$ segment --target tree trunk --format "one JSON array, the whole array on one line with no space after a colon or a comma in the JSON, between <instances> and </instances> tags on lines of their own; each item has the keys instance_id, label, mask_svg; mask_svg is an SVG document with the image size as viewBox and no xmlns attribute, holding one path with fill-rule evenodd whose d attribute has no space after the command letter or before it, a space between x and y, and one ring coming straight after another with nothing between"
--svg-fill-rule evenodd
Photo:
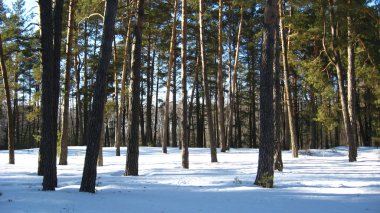
<instances>
[{"instance_id":1,"label":"tree trunk","mask_svg":"<svg viewBox=\"0 0 380 213\"><path fill-rule=\"evenodd\" d=\"M120 148L122 139L121 128L121 124L123 112L125 108L125 95L126 97L125 90L125 86L128 73L129 63L129 59L128 55L130 43L131 25L131 19L129 14L128 19L127 32L125 37L125 41L123 59L122 75L120 97L119 108L117 112L117 117L118 117L115 129L115 138L116 156L120 156Z\"/></svg>"},{"instance_id":2,"label":"tree trunk","mask_svg":"<svg viewBox=\"0 0 380 213\"><path fill-rule=\"evenodd\" d=\"M218 71L217 76L218 98L218 107L219 113L218 111L219 133L219 137L221 144L221 152L226 152L227 148L227 145L225 131L225 127L224 106L224 77L222 68L223 58L222 59L223 53L223 28L222 24L223 18L223 1L219 0L219 16L218 37Z\"/></svg>"},{"instance_id":3,"label":"tree trunk","mask_svg":"<svg viewBox=\"0 0 380 213\"><path fill-rule=\"evenodd\" d=\"M15 164L14 145L14 135L15 137L14 128L14 121L11 103L11 99L10 90L9 86L7 73L4 56L2 43L1 32L0 35L0 59L2 75L4 86L6 97L7 108L8 124L7 123L8 129L8 133L7 131L8 138L8 142L9 160L9 164Z\"/></svg>"},{"instance_id":4,"label":"tree trunk","mask_svg":"<svg viewBox=\"0 0 380 213\"><path fill-rule=\"evenodd\" d=\"M214 126L212 117L211 98L210 98L207 75L207 72L205 68L205 55L204 51L203 30L203 12L204 14L203 5L203 0L199 0L199 22L200 40L200 49L201 65L203 81L204 95L204 97L206 101L207 115L208 131L208 135L210 144L211 158L211 162L217 162L216 142L215 137Z\"/></svg>"},{"instance_id":5,"label":"tree trunk","mask_svg":"<svg viewBox=\"0 0 380 213\"><path fill-rule=\"evenodd\" d=\"M82 110L82 105L80 97L81 93L80 92L80 84L81 86L80 78L80 69L81 71L78 59L78 52L75 52L74 61L75 74L76 82L76 89L77 95L76 93L77 117L77 123L76 125L79 130L78 133L77 138L76 145L80 145L82 144L83 134L83 129Z\"/></svg>"},{"instance_id":6,"label":"tree trunk","mask_svg":"<svg viewBox=\"0 0 380 213\"><path fill-rule=\"evenodd\" d=\"M97 161L97 166L100 167L104 165L103 162L103 146L105 142L105 129L104 127L105 125L103 120L102 125L100 139L99 149L99 153Z\"/></svg>"},{"instance_id":7,"label":"tree trunk","mask_svg":"<svg viewBox=\"0 0 380 213\"><path fill-rule=\"evenodd\" d=\"M349 9L347 17L347 27L348 45L347 49L348 59L347 57L348 62L347 77L348 78L347 85L348 112L349 113L350 123L352 128L352 132L354 141L352 143L353 146L351 147L349 155L352 156L351 159L356 159L357 155L358 138L360 138L359 133L357 126L358 121L357 110L356 88L355 53L355 46L354 48L355 42L353 29L352 22L352 0L347 0L348 8Z\"/></svg>"},{"instance_id":8,"label":"tree trunk","mask_svg":"<svg viewBox=\"0 0 380 213\"><path fill-rule=\"evenodd\" d=\"M87 55L88 51L87 50L88 46L87 31L87 21L85 21L84 38L84 74L83 97L83 133L82 144L80 145L84 145L85 141L84 139L86 134L87 134L88 114L89 97L88 88L88 74Z\"/></svg>"},{"instance_id":9,"label":"tree trunk","mask_svg":"<svg viewBox=\"0 0 380 213\"><path fill-rule=\"evenodd\" d=\"M156 91L155 98L155 116L154 131L154 135L153 140L154 144L157 144L157 132L158 116L158 96L160 73L160 66L157 67L156 78L156 89L155 93Z\"/></svg>"},{"instance_id":10,"label":"tree trunk","mask_svg":"<svg viewBox=\"0 0 380 213\"><path fill-rule=\"evenodd\" d=\"M173 52L175 52L174 55L175 55L173 65L173 81L172 100L172 132L171 130L172 136L171 138L172 142L172 147L176 147L178 146L177 139L177 108L176 104L177 100L176 96L177 90L176 82L177 80L177 69L176 57L177 59L176 51Z\"/></svg>"},{"instance_id":11,"label":"tree trunk","mask_svg":"<svg viewBox=\"0 0 380 213\"><path fill-rule=\"evenodd\" d=\"M88 192L95 193L95 188L97 172L96 168L99 151L101 130L103 123L104 112L106 96L106 92L107 72L112 54L112 40L114 36L115 17L116 17L118 0L107 0L105 3L105 7L104 24L101 48L101 53L97 72L96 73L96 78L91 114L88 127L92 132L88 131L85 138L87 146L84 166L82 180L80 188L80 192Z\"/></svg>"},{"instance_id":12,"label":"tree trunk","mask_svg":"<svg viewBox=\"0 0 380 213\"><path fill-rule=\"evenodd\" d=\"M54 190L57 185L56 155L57 141L57 124L58 112L59 90L60 64L61 31L62 23L63 0L58 0L55 2L54 13L52 9L52 0L47 0L45 1L39 0L40 12L40 24L41 36L40 36L42 52L42 95L41 100L42 123L40 153L40 158L41 162L39 162L39 171L43 173L43 190L46 191Z\"/></svg>"},{"instance_id":13,"label":"tree trunk","mask_svg":"<svg viewBox=\"0 0 380 213\"><path fill-rule=\"evenodd\" d=\"M69 140L69 110L70 112L69 105L69 99L71 75L72 61L72 51L74 32L74 21L76 4L76 0L70 0L69 6L68 29L67 33L66 56L66 61L64 90L63 103L64 106L62 118L61 141L61 150L59 160L59 165L67 165L67 159Z\"/></svg>"},{"instance_id":14,"label":"tree trunk","mask_svg":"<svg viewBox=\"0 0 380 213\"><path fill-rule=\"evenodd\" d=\"M189 140L188 133L189 129L187 117L188 112L187 111L187 55L187 0L182 0L182 21L181 25L182 31L182 37L181 58L182 62L181 63L182 97L182 168L187 169L189 168L189 150L188 152Z\"/></svg>"},{"instance_id":15,"label":"tree trunk","mask_svg":"<svg viewBox=\"0 0 380 213\"><path fill-rule=\"evenodd\" d=\"M349 147L349 162L353 162L356 161L357 149L355 142L355 136L350 120L348 109L347 98L345 94L344 82L343 73L343 68L339 49L336 46L337 33L333 0L329 0L329 12L331 33L331 37L330 45L332 52L332 57L328 54L325 47L325 52L330 60L334 65L336 69L337 73L338 80L339 94L341 106L341 110L343 119L343 123L346 137L347 143Z\"/></svg>"},{"instance_id":16,"label":"tree trunk","mask_svg":"<svg viewBox=\"0 0 380 213\"><path fill-rule=\"evenodd\" d=\"M129 121L128 136L128 144L126 165L125 176L138 176L138 168L139 146L139 118L140 106L140 80L141 60L142 38L142 32L144 9L144 0L137 0L137 12L135 16L136 23L135 21L133 28L134 36L132 48L132 56L131 60L132 64L131 80L130 85L130 90L132 94L130 98L130 115L128 121Z\"/></svg>"},{"instance_id":17,"label":"tree trunk","mask_svg":"<svg viewBox=\"0 0 380 213\"><path fill-rule=\"evenodd\" d=\"M146 120L145 125L146 125L145 129L146 133L145 138L146 144L150 146L153 146L152 135L152 104L153 92L152 94L153 86L152 88L153 82L153 70L151 64L151 38L150 19L148 22L148 37L147 58L147 99L146 116ZM149 7L150 5L150 0L149 2Z\"/></svg>"},{"instance_id":18,"label":"tree trunk","mask_svg":"<svg viewBox=\"0 0 380 213\"><path fill-rule=\"evenodd\" d=\"M170 88L171 74L173 62L175 54L176 42L176 35L177 15L177 8L178 0L174 0L174 15L173 22L171 39L170 46L170 51L168 67L168 72L167 87L165 103L164 122L164 133L163 137L162 146L163 153L167 153L167 147L169 143L169 113L170 109L169 107L170 103L169 102L170 92Z\"/></svg>"},{"instance_id":19,"label":"tree trunk","mask_svg":"<svg viewBox=\"0 0 380 213\"><path fill-rule=\"evenodd\" d=\"M288 50L287 41L286 43L285 27L283 21L284 16L283 1L281 1L279 5L279 11L280 17L279 21L282 51L283 67L284 82L285 92L284 90L285 96L285 103L287 107L289 125L291 141L292 153L292 157L297 158L298 156L298 139L296 127L296 123L294 114L292 101L290 93L289 82L289 73L288 58L287 54Z\"/></svg>"},{"instance_id":20,"label":"tree trunk","mask_svg":"<svg viewBox=\"0 0 380 213\"><path fill-rule=\"evenodd\" d=\"M260 139L259 158L257 174L255 184L267 188L272 188L274 181L274 171L273 167L274 159L274 130L273 91L273 64L275 56L274 51L275 36L278 20L278 9L277 0L267 0L264 12L263 38L262 51L262 66L260 76L260 126L261 134Z\"/></svg>"},{"instance_id":21,"label":"tree trunk","mask_svg":"<svg viewBox=\"0 0 380 213\"><path fill-rule=\"evenodd\" d=\"M282 124L281 119L282 109L281 105L280 70L280 48L278 40L279 40L279 32L280 31L276 30L275 35L275 42L274 46L275 50L274 71L274 83L273 92L274 114L274 134L275 132L274 139L275 146L274 157L274 170L282 171L283 169L282 155L281 138L281 129Z\"/></svg>"}]
</instances>

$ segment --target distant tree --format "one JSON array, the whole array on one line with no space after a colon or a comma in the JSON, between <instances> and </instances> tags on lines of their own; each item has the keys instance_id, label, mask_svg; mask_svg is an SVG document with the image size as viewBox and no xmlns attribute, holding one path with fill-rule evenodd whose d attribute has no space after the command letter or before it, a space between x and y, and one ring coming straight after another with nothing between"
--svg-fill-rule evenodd
<instances>
[{"instance_id":1,"label":"distant tree","mask_svg":"<svg viewBox=\"0 0 380 213\"><path fill-rule=\"evenodd\" d=\"M266 3L264 13L263 38L262 49L262 62L260 76L260 128L261 132L260 139L259 157L257 174L255 184L263 187L272 188L274 181L274 171L273 167L274 157L274 125L273 90L273 68L275 57L274 47L275 41L275 33L277 28L278 18L278 9L277 0L267 0Z\"/></svg>"},{"instance_id":2,"label":"distant tree","mask_svg":"<svg viewBox=\"0 0 380 213\"><path fill-rule=\"evenodd\" d=\"M80 189L81 192L86 192L95 193L95 188L97 172L96 168L99 151L101 131L102 130L106 95L106 76L112 54L112 43L114 35L115 19L117 11L118 0L107 0L105 3L104 23L101 50L101 54L98 67L96 74L96 81L94 87L94 91L92 107L88 128L92 131L88 131L85 137L87 147L82 179Z\"/></svg>"}]
</instances>

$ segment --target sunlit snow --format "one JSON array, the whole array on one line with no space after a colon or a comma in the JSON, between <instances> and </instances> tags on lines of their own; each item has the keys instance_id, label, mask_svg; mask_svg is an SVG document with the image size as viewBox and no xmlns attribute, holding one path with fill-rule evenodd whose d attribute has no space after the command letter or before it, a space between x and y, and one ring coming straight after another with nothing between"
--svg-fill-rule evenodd
<instances>
[{"instance_id":1,"label":"sunlit snow","mask_svg":"<svg viewBox=\"0 0 380 213\"><path fill-rule=\"evenodd\" d=\"M115 148L104 148L104 167L98 167L97 188L95 194L79 192L85 153L85 147L69 147L68 166L58 166L58 186L55 192L41 192L42 177L36 176L38 149L16 150L16 165L8 165L8 151L0 151L0 212L8 213L15 212L57 212L61 213L104 212L214 212L303 212L343 212L348 213L367 212L380 213L380 149L372 148L359 148L358 162L348 163L347 148L342 147L326 150L315 150L301 151L299 159L293 159L289 151L283 151L284 171L275 173L275 189L266 189L253 185L257 169L258 149L232 149L227 153L218 153L218 163L211 163L209 149L190 148L190 170L181 169L181 151L176 148L168 148L168 154L162 154L160 148L140 147L139 176L133 177L123 177L126 159L126 148L122 149L123 156L115 157Z\"/></svg>"}]
</instances>

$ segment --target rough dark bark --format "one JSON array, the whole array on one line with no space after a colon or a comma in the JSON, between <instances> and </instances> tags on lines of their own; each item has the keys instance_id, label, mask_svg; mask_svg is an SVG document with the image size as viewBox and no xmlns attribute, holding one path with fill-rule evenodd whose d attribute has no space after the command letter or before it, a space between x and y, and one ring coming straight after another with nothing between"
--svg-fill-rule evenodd
<instances>
[{"instance_id":1,"label":"rough dark bark","mask_svg":"<svg viewBox=\"0 0 380 213\"><path fill-rule=\"evenodd\" d=\"M208 81L207 72L205 68L205 55L204 51L203 30L203 15L204 11L203 6L203 0L199 0L199 25L200 35L199 33L200 41L200 49L201 65L203 81L204 97L206 101L207 114L208 134L210 146L211 158L211 162L217 162L216 141L215 136L214 125L212 117L211 98L209 92L209 88Z\"/></svg>"},{"instance_id":2,"label":"rough dark bark","mask_svg":"<svg viewBox=\"0 0 380 213\"><path fill-rule=\"evenodd\" d=\"M69 140L69 110L70 112L69 105L69 99L71 75L72 61L72 51L74 32L74 20L75 14L76 0L70 0L69 6L68 25L67 37L66 50L66 59L65 76L64 87L63 103L64 107L63 111L62 118L61 139L60 137L61 145L61 150L59 158L59 165L67 165L67 160Z\"/></svg>"},{"instance_id":3,"label":"rough dark bark","mask_svg":"<svg viewBox=\"0 0 380 213\"><path fill-rule=\"evenodd\" d=\"M107 0L105 3L105 7L104 24L101 48L101 53L98 68L96 74L96 80L94 88L94 93L91 113L88 127L92 132L88 131L85 137L87 147L82 179L80 190L82 192L86 192L95 193L95 188L97 172L97 161L99 152L100 138L104 114L106 95L106 76L112 54L112 42L114 34L115 19L117 11L118 0Z\"/></svg>"},{"instance_id":4,"label":"rough dark bark","mask_svg":"<svg viewBox=\"0 0 380 213\"><path fill-rule=\"evenodd\" d=\"M260 76L260 128L261 132L257 175L256 177L255 184L267 188L272 188L274 181L274 171L273 167L274 159L274 129L273 90L273 64L275 56L274 52L275 34L278 21L278 9L277 0L267 0L264 12L263 39L262 50L262 64Z\"/></svg>"},{"instance_id":5,"label":"rough dark bark","mask_svg":"<svg viewBox=\"0 0 380 213\"><path fill-rule=\"evenodd\" d=\"M52 8L52 1L50 0L43 1L39 0L40 12L40 36L42 52L42 94L41 101L42 123L40 153L40 158L41 162L39 162L39 172L43 172L43 190L46 191L54 190L57 185L56 154L57 142L57 125L59 93L60 60L61 35L62 21L63 0L59 0L55 1L54 14Z\"/></svg>"},{"instance_id":6,"label":"rough dark bark","mask_svg":"<svg viewBox=\"0 0 380 213\"><path fill-rule=\"evenodd\" d=\"M147 54L148 52L147 59L147 96L146 103L147 101L146 112L145 133L145 140L147 145L152 146L153 146L152 135L152 104L153 92L152 94L153 86L152 88L153 82L153 70L151 64L152 59L151 58L151 49L152 51L151 44L151 36L150 19L148 22L148 41ZM150 5L150 1L149 1L149 7Z\"/></svg>"},{"instance_id":7,"label":"rough dark bark","mask_svg":"<svg viewBox=\"0 0 380 213\"><path fill-rule=\"evenodd\" d=\"M280 54L279 37L279 33L278 28L275 33L275 42L274 46L275 50L274 71L274 82L273 91L274 113L274 141L275 145L274 158L274 170L282 171L283 169L282 155L281 136L282 123L281 120L282 109L281 102L280 69Z\"/></svg>"},{"instance_id":8,"label":"rough dark bark","mask_svg":"<svg viewBox=\"0 0 380 213\"><path fill-rule=\"evenodd\" d=\"M132 47L132 56L131 60L132 64L132 69L130 81L130 90L132 94L130 98L130 110L128 134L128 145L127 154L126 167L124 175L129 176L138 176L138 168L139 146L139 118L140 106L140 80L141 60L142 38L142 30L144 10L144 0L137 0L137 12L135 16L136 21L133 26L133 31L134 37Z\"/></svg>"},{"instance_id":9,"label":"rough dark bark","mask_svg":"<svg viewBox=\"0 0 380 213\"><path fill-rule=\"evenodd\" d=\"M6 97L7 110L8 122L7 126L8 130L7 134L8 136L8 142L9 160L9 164L15 164L14 143L15 143L14 138L15 140L14 123L14 118L13 116L11 98L9 85L7 71L5 63L4 55L3 50L1 32L0 35L0 59L2 75L4 86Z\"/></svg>"}]
</instances>

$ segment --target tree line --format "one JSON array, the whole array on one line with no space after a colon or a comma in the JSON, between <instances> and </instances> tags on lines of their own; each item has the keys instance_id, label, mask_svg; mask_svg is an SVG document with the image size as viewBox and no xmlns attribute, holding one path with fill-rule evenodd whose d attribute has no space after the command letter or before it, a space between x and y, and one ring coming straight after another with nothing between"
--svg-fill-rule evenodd
<instances>
[{"instance_id":1,"label":"tree line","mask_svg":"<svg viewBox=\"0 0 380 213\"><path fill-rule=\"evenodd\" d=\"M189 147L210 147L211 162L217 162L217 147L222 152L241 147L259 148L259 165L255 183L264 187L273 187L273 170L283 170L281 150L292 150L293 157L298 157L298 149L328 148L348 144L350 163L357 160L357 146L379 146L380 108L379 44L380 40L380 8L377 1L351 0L268 0L264 1L222 0L174 0L170 1L154 0L66 0L39 0L40 22L36 25L29 21L36 15L25 4L25 0L16 0L10 9L0 0L0 52L2 87L0 98L3 106L0 112L2 149L9 149L9 163L15 164L14 149L40 147L38 174L44 176L43 190L54 190L57 185L56 164L67 165L68 145L87 145L81 191L95 192L96 166L102 164L102 146L115 146L115 155L120 156L120 146L128 146L125 175L138 175L139 146L161 146L164 154L169 146L182 148L182 168L189 168Z\"/></svg>"}]
</instances>

